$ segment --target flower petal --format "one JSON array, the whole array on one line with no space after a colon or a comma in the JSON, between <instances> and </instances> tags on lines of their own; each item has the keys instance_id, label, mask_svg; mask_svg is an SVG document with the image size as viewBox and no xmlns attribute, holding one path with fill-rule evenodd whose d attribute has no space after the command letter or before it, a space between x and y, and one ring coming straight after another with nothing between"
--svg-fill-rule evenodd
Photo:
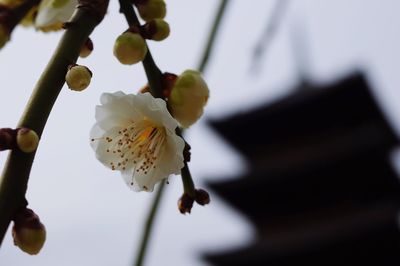
<instances>
[{"instance_id":1,"label":"flower petal","mask_svg":"<svg viewBox=\"0 0 400 266\"><path fill-rule=\"evenodd\" d=\"M161 99L156 99L149 93L135 95L131 94L126 95L122 92L103 93L100 100L101 105L96 106L96 122L90 133L91 139L91 146L95 152L98 160L109 168L120 171L127 185L135 191L152 191L156 183L166 179L171 173L179 174L183 164L183 151L185 144L183 139L175 134L175 130L178 125L177 121L168 112L165 101Z\"/></svg>"}]
</instances>

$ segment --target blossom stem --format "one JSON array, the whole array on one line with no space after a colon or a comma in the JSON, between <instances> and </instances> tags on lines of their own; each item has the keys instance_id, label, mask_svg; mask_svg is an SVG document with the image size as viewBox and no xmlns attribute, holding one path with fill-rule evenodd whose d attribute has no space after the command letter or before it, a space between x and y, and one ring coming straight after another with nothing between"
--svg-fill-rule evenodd
<instances>
[{"instance_id":1,"label":"blossom stem","mask_svg":"<svg viewBox=\"0 0 400 266\"><path fill-rule=\"evenodd\" d=\"M147 249L148 245L147 244L149 241L151 234L151 233L155 219L155 216L159 207L161 198L164 190L165 184L165 182L161 182L158 189L157 193L154 197L150 211L148 214L147 219L145 225L144 232L142 236L141 242L135 262L134 266L140 266L144 263L143 262Z\"/></svg>"},{"instance_id":2,"label":"blossom stem","mask_svg":"<svg viewBox=\"0 0 400 266\"><path fill-rule=\"evenodd\" d=\"M195 186L190 172L189 169L187 162L185 160L184 165L184 166L181 171L182 180L184 189L184 193L189 195L190 197L195 198Z\"/></svg>"},{"instance_id":3,"label":"blossom stem","mask_svg":"<svg viewBox=\"0 0 400 266\"><path fill-rule=\"evenodd\" d=\"M91 8L86 5L82 5L71 19L71 24L63 35L51 59L36 85L30 99L20 120L18 127L26 127L31 129L41 136L48 117L52 108L65 81L65 75L70 64L76 62L82 46L90 34L100 21L99 12L92 12ZM26 204L25 197L30 172L35 154L35 152L29 153L24 153L16 149L10 152L5 165L0 182L0 244L1 244L10 222L18 209ZM94 8L102 6L106 9L109 0L91 0L84 3L90 2Z\"/></svg>"}]
</instances>

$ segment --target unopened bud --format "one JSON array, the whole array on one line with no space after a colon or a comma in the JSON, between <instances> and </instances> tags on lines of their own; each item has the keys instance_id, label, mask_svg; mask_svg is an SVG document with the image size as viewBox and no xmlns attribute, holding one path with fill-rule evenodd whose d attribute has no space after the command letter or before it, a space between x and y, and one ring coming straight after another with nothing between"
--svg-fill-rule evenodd
<instances>
[{"instance_id":1,"label":"unopened bud","mask_svg":"<svg viewBox=\"0 0 400 266\"><path fill-rule=\"evenodd\" d=\"M93 43L90 38L88 38L81 49L79 56L82 58L85 58L90 55L93 50Z\"/></svg>"},{"instance_id":2,"label":"unopened bud","mask_svg":"<svg viewBox=\"0 0 400 266\"><path fill-rule=\"evenodd\" d=\"M18 212L14 220L14 225L12 229L12 235L14 240L14 244L20 248L23 251L31 255L34 255L39 253L45 242L46 238L46 231L44 225L40 221L39 217L30 209L25 209L19 212Z\"/></svg>"},{"instance_id":3,"label":"unopened bud","mask_svg":"<svg viewBox=\"0 0 400 266\"><path fill-rule=\"evenodd\" d=\"M168 100L171 111L173 116L182 126L186 128L192 125L200 118L203 113L203 109L207 102L209 97L209 90L207 85L203 79L198 71L192 70L186 70L178 77L172 90L170 96Z\"/></svg>"},{"instance_id":4,"label":"unopened bud","mask_svg":"<svg viewBox=\"0 0 400 266\"><path fill-rule=\"evenodd\" d=\"M129 32L125 32L119 36L116 40L114 45L113 52L117 59L123 64L131 65L139 62L143 60L147 53L147 47L145 42L143 38L140 34Z\"/></svg>"},{"instance_id":5,"label":"unopened bud","mask_svg":"<svg viewBox=\"0 0 400 266\"><path fill-rule=\"evenodd\" d=\"M162 19L154 19L142 26L141 30L141 34L144 38L153 40L157 41L161 41L165 39L169 36L170 32L170 28L168 23Z\"/></svg>"},{"instance_id":6,"label":"unopened bud","mask_svg":"<svg viewBox=\"0 0 400 266\"><path fill-rule=\"evenodd\" d=\"M189 215L193 206L194 199L187 194L185 192L178 201L178 207L179 211L183 214L189 213Z\"/></svg>"},{"instance_id":7,"label":"unopened bud","mask_svg":"<svg viewBox=\"0 0 400 266\"><path fill-rule=\"evenodd\" d=\"M195 192L195 200L198 204L203 206L210 203L210 197L208 192L202 189L196 189Z\"/></svg>"},{"instance_id":8,"label":"unopened bud","mask_svg":"<svg viewBox=\"0 0 400 266\"><path fill-rule=\"evenodd\" d=\"M166 3L162 0L149 0L145 3L136 5L141 18L147 22L156 19L160 18L161 19L165 17L166 13Z\"/></svg>"},{"instance_id":9,"label":"unopened bud","mask_svg":"<svg viewBox=\"0 0 400 266\"><path fill-rule=\"evenodd\" d=\"M22 151L26 153L30 153L36 150L39 142L39 138L36 132L30 129L26 128L21 128L19 129L18 130L16 140L18 148Z\"/></svg>"},{"instance_id":10,"label":"unopened bud","mask_svg":"<svg viewBox=\"0 0 400 266\"><path fill-rule=\"evenodd\" d=\"M65 78L67 84L70 89L76 91L81 91L85 89L89 86L92 77L92 73L87 67L79 65L72 65L74 66L70 66Z\"/></svg>"}]
</instances>

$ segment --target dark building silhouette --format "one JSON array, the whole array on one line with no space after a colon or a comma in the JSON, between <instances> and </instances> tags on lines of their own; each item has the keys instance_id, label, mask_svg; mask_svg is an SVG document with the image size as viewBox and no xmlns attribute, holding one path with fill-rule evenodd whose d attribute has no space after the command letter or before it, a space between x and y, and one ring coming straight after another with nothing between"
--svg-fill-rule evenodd
<instances>
[{"instance_id":1,"label":"dark building silhouette","mask_svg":"<svg viewBox=\"0 0 400 266\"><path fill-rule=\"evenodd\" d=\"M272 104L218 121L210 122L211 126L245 157L249 166L249 172L234 179L210 184L211 189L249 218L256 230L256 240L247 247L221 253L208 253L204 258L213 265L266 265L270 266L301 265L313 266L342 265L400 265L400 232L397 220L400 194L400 182L389 160L390 151L398 144L398 139L386 121L365 80L361 74L354 74L329 86L311 86L306 90L301 90Z\"/></svg>"}]
</instances>

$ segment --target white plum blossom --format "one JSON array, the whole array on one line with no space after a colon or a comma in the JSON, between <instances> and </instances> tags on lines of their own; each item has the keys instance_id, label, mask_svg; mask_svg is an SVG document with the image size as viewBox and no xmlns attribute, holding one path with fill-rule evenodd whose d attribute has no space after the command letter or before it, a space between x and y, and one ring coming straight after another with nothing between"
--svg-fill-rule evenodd
<instances>
[{"instance_id":1,"label":"white plum blossom","mask_svg":"<svg viewBox=\"0 0 400 266\"><path fill-rule=\"evenodd\" d=\"M39 5L37 15L35 19L35 27L40 30L44 31L61 30L63 23L67 22L71 17L78 3L78 0L42 0Z\"/></svg>"},{"instance_id":2,"label":"white plum blossom","mask_svg":"<svg viewBox=\"0 0 400 266\"><path fill-rule=\"evenodd\" d=\"M136 94L126 94L120 91L113 93L103 93L100 99L101 105L96 106L96 123L93 127L90 134L92 147L96 154L97 159L112 170L119 170L128 186L136 191L152 191L156 183L166 178L171 174L179 174L184 165L183 152L185 141L175 133L178 123L168 112L165 101L154 97L150 93Z\"/></svg>"}]
</instances>

